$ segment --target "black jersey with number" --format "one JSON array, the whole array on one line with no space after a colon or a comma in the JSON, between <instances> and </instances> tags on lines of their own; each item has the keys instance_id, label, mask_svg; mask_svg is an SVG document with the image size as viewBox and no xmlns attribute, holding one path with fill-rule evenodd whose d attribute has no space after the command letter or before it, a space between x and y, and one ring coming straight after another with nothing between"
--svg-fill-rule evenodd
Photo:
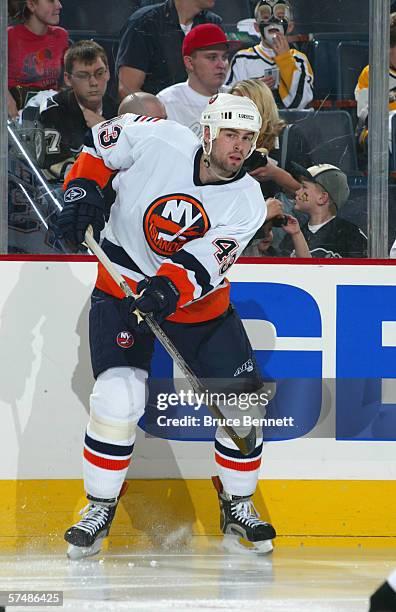
<instances>
[{"instance_id":1,"label":"black jersey with number","mask_svg":"<svg viewBox=\"0 0 396 612\"><path fill-rule=\"evenodd\" d=\"M56 94L43 101L40 107L39 120L44 129L45 141L45 153L40 163L41 167L48 169L66 160L74 160L82 149L85 136L89 129L87 125L82 111L72 89L67 89ZM110 119L118 114L117 103L106 93L103 99L102 116L106 119Z\"/></svg>"},{"instance_id":2,"label":"black jersey with number","mask_svg":"<svg viewBox=\"0 0 396 612\"><path fill-rule=\"evenodd\" d=\"M315 232L311 232L307 223L301 229L306 240L312 257L319 258L361 258L367 256L367 238L359 228L354 224L346 220L336 216ZM293 255L293 243L288 235L281 243L281 250L289 253Z\"/></svg>"}]
</instances>

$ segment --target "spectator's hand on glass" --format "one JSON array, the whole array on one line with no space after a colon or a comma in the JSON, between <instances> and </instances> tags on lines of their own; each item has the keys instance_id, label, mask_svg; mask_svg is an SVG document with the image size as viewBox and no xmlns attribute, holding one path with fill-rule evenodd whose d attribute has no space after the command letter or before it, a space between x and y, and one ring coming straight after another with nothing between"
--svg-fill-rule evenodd
<instances>
[{"instance_id":1,"label":"spectator's hand on glass","mask_svg":"<svg viewBox=\"0 0 396 612\"><path fill-rule=\"evenodd\" d=\"M276 55L280 55L289 51L290 51L290 47L287 39L285 35L279 32L280 33L275 34L272 39L272 47L274 50Z\"/></svg>"},{"instance_id":2,"label":"spectator's hand on glass","mask_svg":"<svg viewBox=\"0 0 396 612\"><path fill-rule=\"evenodd\" d=\"M291 235L295 235L301 232L300 226L298 220L293 216L289 214L285 214L284 216L287 220L287 224L281 226L283 231L288 234Z\"/></svg>"},{"instance_id":3,"label":"spectator's hand on glass","mask_svg":"<svg viewBox=\"0 0 396 612\"><path fill-rule=\"evenodd\" d=\"M82 111L88 128L92 128L93 127L99 123L101 123L105 119L99 114L89 109L85 108Z\"/></svg>"},{"instance_id":4,"label":"spectator's hand on glass","mask_svg":"<svg viewBox=\"0 0 396 612\"><path fill-rule=\"evenodd\" d=\"M266 221L267 221L274 218L275 217L283 217L285 216L283 210L282 203L278 200L274 198L269 198L266 200L267 208L267 214Z\"/></svg>"},{"instance_id":5,"label":"spectator's hand on glass","mask_svg":"<svg viewBox=\"0 0 396 612\"><path fill-rule=\"evenodd\" d=\"M8 110L8 116L10 119L14 119L18 118L18 111L17 106L15 100L11 94L12 93L8 92L7 102Z\"/></svg>"},{"instance_id":6,"label":"spectator's hand on glass","mask_svg":"<svg viewBox=\"0 0 396 612\"><path fill-rule=\"evenodd\" d=\"M269 75L270 76L264 76L259 79L260 80L266 84L270 89L273 89L275 87L276 81L274 77Z\"/></svg>"}]
</instances>

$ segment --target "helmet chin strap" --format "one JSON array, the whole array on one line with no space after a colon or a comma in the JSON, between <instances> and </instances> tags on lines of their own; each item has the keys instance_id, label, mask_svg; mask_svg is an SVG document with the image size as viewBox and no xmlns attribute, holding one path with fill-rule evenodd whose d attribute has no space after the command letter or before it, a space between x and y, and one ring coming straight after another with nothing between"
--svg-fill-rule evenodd
<instances>
[{"instance_id":1,"label":"helmet chin strap","mask_svg":"<svg viewBox=\"0 0 396 612\"><path fill-rule=\"evenodd\" d=\"M205 149L205 144L203 147L203 162L204 166L212 172L216 178L222 181L231 181L235 179L241 171L243 163L240 167L237 172L230 177L227 177L223 176L216 172L216 171L211 164L211 162L210 158L211 152L207 153Z\"/></svg>"}]
</instances>

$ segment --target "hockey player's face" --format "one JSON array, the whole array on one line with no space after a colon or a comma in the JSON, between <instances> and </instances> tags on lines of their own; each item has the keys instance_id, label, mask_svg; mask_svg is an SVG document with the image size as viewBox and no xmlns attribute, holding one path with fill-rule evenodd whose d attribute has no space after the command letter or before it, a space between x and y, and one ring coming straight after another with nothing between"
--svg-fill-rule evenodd
<instances>
[{"instance_id":1,"label":"hockey player's face","mask_svg":"<svg viewBox=\"0 0 396 612\"><path fill-rule=\"evenodd\" d=\"M72 87L77 98L80 103L88 106L100 103L106 90L109 74L107 67L101 58L97 58L92 64L88 64L78 61L74 61L73 65L72 74L65 73L65 82Z\"/></svg>"},{"instance_id":2,"label":"hockey player's face","mask_svg":"<svg viewBox=\"0 0 396 612\"><path fill-rule=\"evenodd\" d=\"M211 156L211 160L212 164L216 165L220 172L231 176L238 171L249 154L255 134L251 131L232 129L221 129L219 135L213 142L213 146Z\"/></svg>"},{"instance_id":3,"label":"hockey player's face","mask_svg":"<svg viewBox=\"0 0 396 612\"><path fill-rule=\"evenodd\" d=\"M216 94L225 81L229 65L228 58L228 50L226 45L220 45L205 49L201 49L194 52L191 57L185 59L187 68L189 72L189 78L195 88L199 90L205 95L212 95Z\"/></svg>"},{"instance_id":4,"label":"hockey player's face","mask_svg":"<svg viewBox=\"0 0 396 612\"><path fill-rule=\"evenodd\" d=\"M28 0L27 4L28 8L38 20L47 25L55 25L59 24L60 12L62 8L62 3L58 0Z\"/></svg>"}]
</instances>

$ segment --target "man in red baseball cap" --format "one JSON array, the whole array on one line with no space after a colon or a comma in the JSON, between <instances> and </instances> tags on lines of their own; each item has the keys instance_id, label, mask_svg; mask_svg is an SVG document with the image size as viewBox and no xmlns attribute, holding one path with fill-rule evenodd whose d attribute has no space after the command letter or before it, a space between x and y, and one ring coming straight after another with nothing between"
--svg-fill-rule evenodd
<instances>
[{"instance_id":1,"label":"man in red baseball cap","mask_svg":"<svg viewBox=\"0 0 396 612\"><path fill-rule=\"evenodd\" d=\"M165 106L168 119L176 121L188 127L199 136L201 135L200 117L210 98L214 95L222 91L228 69L229 42L221 28L214 24L207 23L196 26L185 36L182 49L183 58L188 76L187 81L173 85L160 91L157 96Z\"/></svg>"}]
</instances>

